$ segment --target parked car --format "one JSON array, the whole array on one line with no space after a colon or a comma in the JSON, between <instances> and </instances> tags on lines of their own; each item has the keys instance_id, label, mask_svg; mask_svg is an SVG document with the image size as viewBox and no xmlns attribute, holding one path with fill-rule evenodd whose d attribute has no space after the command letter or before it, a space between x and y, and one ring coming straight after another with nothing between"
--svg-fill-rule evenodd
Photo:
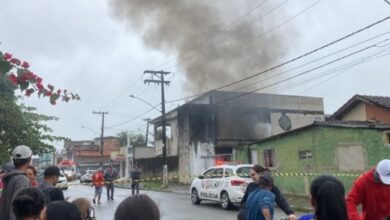
<instances>
[{"instance_id":1,"label":"parked car","mask_svg":"<svg viewBox=\"0 0 390 220\"><path fill-rule=\"evenodd\" d=\"M56 185L56 187L64 190L68 189L68 181L66 176L64 172L65 171L60 170L60 176Z\"/></svg>"},{"instance_id":2,"label":"parked car","mask_svg":"<svg viewBox=\"0 0 390 220\"><path fill-rule=\"evenodd\" d=\"M92 175L97 171L95 170L87 170L85 174L80 177L80 183L91 183L92 181Z\"/></svg>"},{"instance_id":3,"label":"parked car","mask_svg":"<svg viewBox=\"0 0 390 220\"><path fill-rule=\"evenodd\" d=\"M191 184L190 190L191 200L193 204L199 204L202 200L206 200L220 202L223 209L229 209L235 204L239 204L243 198L247 185L253 180L250 178L249 171L253 165L249 164L243 164L241 165L224 165L212 167L208 169L201 175L193 180Z\"/></svg>"}]
</instances>

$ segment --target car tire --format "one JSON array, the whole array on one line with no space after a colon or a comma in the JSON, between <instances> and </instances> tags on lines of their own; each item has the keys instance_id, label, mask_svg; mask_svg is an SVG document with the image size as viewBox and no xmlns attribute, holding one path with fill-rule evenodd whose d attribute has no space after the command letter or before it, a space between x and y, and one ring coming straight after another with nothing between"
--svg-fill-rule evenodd
<instances>
[{"instance_id":1,"label":"car tire","mask_svg":"<svg viewBox=\"0 0 390 220\"><path fill-rule=\"evenodd\" d=\"M194 188L191 190L191 202L195 205L196 205L200 204L201 200L199 198L197 190Z\"/></svg>"},{"instance_id":2,"label":"car tire","mask_svg":"<svg viewBox=\"0 0 390 220\"><path fill-rule=\"evenodd\" d=\"M229 197L228 193L225 191L221 193L221 207L226 210L228 210L232 208L232 204Z\"/></svg>"}]
</instances>

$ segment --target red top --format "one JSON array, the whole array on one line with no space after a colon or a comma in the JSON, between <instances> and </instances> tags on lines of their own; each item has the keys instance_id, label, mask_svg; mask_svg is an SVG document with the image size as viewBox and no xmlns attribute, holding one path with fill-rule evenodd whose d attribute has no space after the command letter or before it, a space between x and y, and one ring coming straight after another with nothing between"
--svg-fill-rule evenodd
<instances>
[{"instance_id":1,"label":"red top","mask_svg":"<svg viewBox=\"0 0 390 220\"><path fill-rule=\"evenodd\" d=\"M37 181L34 181L30 182L31 187L37 187L38 185Z\"/></svg>"},{"instance_id":2,"label":"red top","mask_svg":"<svg viewBox=\"0 0 390 220\"><path fill-rule=\"evenodd\" d=\"M355 181L351 190L347 197L346 201L348 210L349 220L382 220L389 216L390 216L390 185L386 185L382 183L375 181L374 176L374 169L373 169L364 173ZM363 212L361 216L356 208L361 203Z\"/></svg>"},{"instance_id":3,"label":"red top","mask_svg":"<svg viewBox=\"0 0 390 220\"><path fill-rule=\"evenodd\" d=\"M104 178L103 173L98 171L99 172L95 172L92 177L92 181L94 186L96 187L100 187L104 186Z\"/></svg>"}]
</instances>

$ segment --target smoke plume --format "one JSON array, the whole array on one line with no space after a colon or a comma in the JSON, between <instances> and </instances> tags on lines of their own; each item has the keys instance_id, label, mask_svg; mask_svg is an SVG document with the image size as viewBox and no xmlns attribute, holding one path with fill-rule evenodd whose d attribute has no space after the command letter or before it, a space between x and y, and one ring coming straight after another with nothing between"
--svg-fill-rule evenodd
<instances>
[{"instance_id":1,"label":"smoke plume","mask_svg":"<svg viewBox=\"0 0 390 220\"><path fill-rule=\"evenodd\" d=\"M246 0L235 1L201 0L111 0L111 4L114 14L142 36L144 43L151 48L169 53L176 53L177 61L183 71L178 72L185 74L186 82L185 89L189 92L202 92L232 82L259 71L276 62L285 52L286 38L275 33L262 37L244 47L243 45L270 29L263 26L272 27L273 20L269 19L248 25L251 19L261 16L274 5L271 1L266 5L253 12L253 15L241 20L230 26L225 26L245 12L246 3L253 2ZM272 16L276 17L282 15L284 10L280 9ZM158 69L172 70L171 64ZM243 5L232 5L238 2ZM171 68L166 69L169 65Z\"/></svg>"}]
</instances>

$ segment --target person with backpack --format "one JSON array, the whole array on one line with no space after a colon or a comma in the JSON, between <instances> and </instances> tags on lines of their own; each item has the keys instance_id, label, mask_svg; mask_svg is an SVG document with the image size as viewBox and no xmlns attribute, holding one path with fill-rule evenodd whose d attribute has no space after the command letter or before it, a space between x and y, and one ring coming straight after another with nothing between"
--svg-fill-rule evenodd
<instances>
[{"instance_id":1,"label":"person with backpack","mask_svg":"<svg viewBox=\"0 0 390 220\"><path fill-rule=\"evenodd\" d=\"M7 172L2 179L4 187L1 198L0 203L0 220L15 220L17 219L14 212L13 203L15 199L17 194L24 189L28 188L30 185L30 181L26 174L26 171L31 161L32 152L30 148L23 145L21 145L14 148L12 152L12 161L14 165L14 169Z\"/></svg>"},{"instance_id":2,"label":"person with backpack","mask_svg":"<svg viewBox=\"0 0 390 220\"><path fill-rule=\"evenodd\" d=\"M63 201L65 200L63 192L59 189L55 187L58 181L60 174L60 170L57 166L52 166L47 168L44 172L44 181L38 186L42 191L44 193L46 202L47 204L54 201Z\"/></svg>"},{"instance_id":3,"label":"person with backpack","mask_svg":"<svg viewBox=\"0 0 390 220\"><path fill-rule=\"evenodd\" d=\"M98 204L101 204L101 196L104 184L104 175L102 169L103 168L98 168L97 172L94 173L92 177L92 183L95 188L95 192L93 200L93 204L96 204L96 197L98 200Z\"/></svg>"}]
</instances>

